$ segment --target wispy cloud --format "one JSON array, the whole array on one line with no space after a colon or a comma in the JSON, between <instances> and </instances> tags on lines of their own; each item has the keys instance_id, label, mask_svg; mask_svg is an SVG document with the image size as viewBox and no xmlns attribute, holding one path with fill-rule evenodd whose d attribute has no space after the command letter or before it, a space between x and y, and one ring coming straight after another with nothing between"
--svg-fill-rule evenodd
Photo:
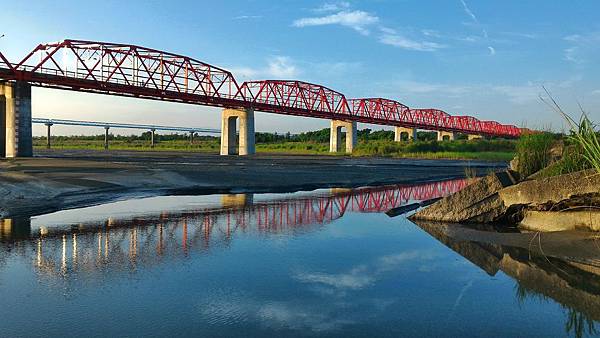
<instances>
[{"instance_id":1,"label":"wispy cloud","mask_svg":"<svg viewBox=\"0 0 600 338\"><path fill-rule=\"evenodd\" d=\"M234 20L245 20L260 19L264 17L261 15L241 15L231 18Z\"/></svg>"},{"instance_id":2,"label":"wispy cloud","mask_svg":"<svg viewBox=\"0 0 600 338\"><path fill-rule=\"evenodd\" d=\"M597 95L600 96L600 89L595 89L597 90L594 90L590 93L595 96Z\"/></svg>"},{"instance_id":3,"label":"wispy cloud","mask_svg":"<svg viewBox=\"0 0 600 338\"><path fill-rule=\"evenodd\" d=\"M509 102L519 105L539 101L539 97L542 92L542 83L528 82L524 84L516 85L491 85L457 84L433 83L407 80L400 80L391 85L395 92L400 92L406 95L431 97L433 95L438 97L457 98L472 98L478 96L500 95ZM565 88L563 86L572 84L572 82L566 81L544 84L550 87L556 87Z\"/></svg>"},{"instance_id":4,"label":"wispy cloud","mask_svg":"<svg viewBox=\"0 0 600 338\"><path fill-rule=\"evenodd\" d=\"M229 68L235 77L245 80L264 78L275 79L289 79L296 78L301 72L295 61L287 56L273 56L269 58L268 57L266 66L261 68L239 67L231 67Z\"/></svg>"},{"instance_id":5,"label":"wispy cloud","mask_svg":"<svg viewBox=\"0 0 600 338\"><path fill-rule=\"evenodd\" d=\"M475 14L472 12L464 0L460 0L463 6L463 8L466 14L471 17L471 18L475 23L479 24L479 21Z\"/></svg>"},{"instance_id":6,"label":"wispy cloud","mask_svg":"<svg viewBox=\"0 0 600 338\"><path fill-rule=\"evenodd\" d=\"M384 44L408 50L417 51L435 51L446 47L445 45L434 42L426 41L419 41L412 39L406 37L399 33L394 30L387 28L381 28L382 34L379 38L379 41Z\"/></svg>"},{"instance_id":7,"label":"wispy cloud","mask_svg":"<svg viewBox=\"0 0 600 338\"><path fill-rule=\"evenodd\" d=\"M298 273L294 276L296 280L306 283L311 283L333 288L339 290L360 290L373 284L382 277L381 275L398 269L405 264L416 261L422 262L431 260L437 256L429 251L408 251L380 257L370 265L364 264L358 265L346 272L336 274L326 273Z\"/></svg>"},{"instance_id":8,"label":"wispy cloud","mask_svg":"<svg viewBox=\"0 0 600 338\"><path fill-rule=\"evenodd\" d=\"M482 35L484 39L488 42L489 42L489 38L487 30L483 27L478 18L475 14L470 8L467 4L465 0L459 0L462 5L463 9L467 16L469 16L474 26L481 30ZM496 54L496 49L491 45L487 47L489 52L492 56Z\"/></svg>"},{"instance_id":9,"label":"wispy cloud","mask_svg":"<svg viewBox=\"0 0 600 338\"><path fill-rule=\"evenodd\" d=\"M339 11L348 10L351 6L349 2L344 1L340 1L338 2L326 3L318 7L313 10L315 12L321 13L326 12L335 12Z\"/></svg>"},{"instance_id":10,"label":"wispy cloud","mask_svg":"<svg viewBox=\"0 0 600 338\"><path fill-rule=\"evenodd\" d=\"M570 45L564 49L564 58L568 61L577 64L583 64L588 61L589 57L593 55L594 60L599 50L600 40L600 32L593 32L585 34L575 34L564 37L564 40Z\"/></svg>"},{"instance_id":11,"label":"wispy cloud","mask_svg":"<svg viewBox=\"0 0 600 338\"><path fill-rule=\"evenodd\" d=\"M429 52L438 50L447 47L440 43L414 38L404 34L400 33L393 29L377 25L381 20L376 14L367 12L362 10L351 10L351 3L342 1L334 3L325 3L312 11L321 13L332 12L337 13L313 17L305 17L293 21L292 26L299 28L313 26L338 25L350 28L363 35L370 35L372 28L377 27L379 31L375 38L381 43L410 51L424 51ZM422 35L428 38L438 38L442 35L434 30L426 29L421 31Z\"/></svg>"},{"instance_id":12,"label":"wispy cloud","mask_svg":"<svg viewBox=\"0 0 600 338\"><path fill-rule=\"evenodd\" d=\"M368 27L378 22L379 18L376 16L364 11L358 10L352 11L343 11L333 14L317 17L309 17L297 19L293 23L293 27L301 27L331 25L339 25L351 28L363 35L368 35L370 32Z\"/></svg>"},{"instance_id":13,"label":"wispy cloud","mask_svg":"<svg viewBox=\"0 0 600 338\"><path fill-rule=\"evenodd\" d=\"M539 37L538 35L533 33L513 32L500 32L500 34L513 37L528 39L536 39Z\"/></svg>"}]
</instances>

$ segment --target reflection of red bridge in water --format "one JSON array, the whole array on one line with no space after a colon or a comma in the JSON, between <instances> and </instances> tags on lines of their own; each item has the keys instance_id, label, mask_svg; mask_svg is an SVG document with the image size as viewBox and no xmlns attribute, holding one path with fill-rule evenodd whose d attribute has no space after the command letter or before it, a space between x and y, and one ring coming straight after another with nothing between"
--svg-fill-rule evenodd
<instances>
[{"instance_id":1,"label":"reflection of red bridge in water","mask_svg":"<svg viewBox=\"0 0 600 338\"><path fill-rule=\"evenodd\" d=\"M396 207L403 205L412 200L425 200L444 196L461 189L468 183L462 179L415 185L400 185L377 187L369 187L351 190L332 189L331 194L324 196L314 196L307 198L295 198L255 203L248 208L234 210L227 213L229 223L233 216L237 224L246 224L248 220L253 220L259 230L276 230L305 225L328 223L341 217L348 211L361 213L384 212Z\"/></svg>"},{"instance_id":2,"label":"reflection of red bridge in water","mask_svg":"<svg viewBox=\"0 0 600 338\"><path fill-rule=\"evenodd\" d=\"M63 270L69 268L83 268L95 270L98 266L149 263L163 256L176 256L187 255L190 250L202 250L228 245L234 234L289 233L306 230L331 222L342 217L348 212L368 213L383 212L413 200L424 200L444 196L461 189L468 184L468 180L459 179L416 185L397 185L351 189L332 189L303 194L299 193L286 198L257 196L258 201L250 194L223 195L220 205L192 210L181 210L154 215L132 216L128 218L83 222L75 226L46 227L42 225L37 230L31 230L31 220L0 220L0 240L15 243L7 246L0 244L0 263L3 255L12 252L6 247L19 246L29 250L17 250L24 255L35 253L36 257L32 258L41 268L55 272L58 266Z\"/></svg>"},{"instance_id":3,"label":"reflection of red bridge in water","mask_svg":"<svg viewBox=\"0 0 600 338\"><path fill-rule=\"evenodd\" d=\"M142 225L152 221L157 223L174 220L201 221L205 228L209 229L221 224L231 227L246 227L250 225L255 225L257 231L277 232L304 226L329 223L344 216L345 212L371 213L384 212L414 200L425 200L444 196L461 189L468 184L466 179L459 179L416 185L392 185L376 187L366 187L355 189L331 189L327 192L313 193L303 196L295 196L287 198L267 199L255 202L252 194L245 194L223 195L221 201L221 208L207 208L188 211L164 212L154 219L146 217L142 219L120 220L108 220L109 227L125 227L133 225Z\"/></svg>"}]
</instances>

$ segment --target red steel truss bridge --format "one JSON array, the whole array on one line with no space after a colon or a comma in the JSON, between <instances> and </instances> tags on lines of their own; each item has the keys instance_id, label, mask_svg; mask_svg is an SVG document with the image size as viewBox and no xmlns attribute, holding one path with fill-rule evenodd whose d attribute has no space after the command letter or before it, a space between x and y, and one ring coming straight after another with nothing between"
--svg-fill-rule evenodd
<instances>
[{"instance_id":1,"label":"red steel truss bridge","mask_svg":"<svg viewBox=\"0 0 600 338\"><path fill-rule=\"evenodd\" d=\"M249 109L271 113L367 123L429 130L455 132L484 136L517 137L521 134L517 126L503 124L493 121L482 121L470 116L451 115L439 109L414 109L394 100L382 98L358 98L348 99L341 93L320 85L294 80L269 80L237 82L231 72L189 57L134 45L76 40L66 40L54 43L40 44L18 63L11 63L0 52L0 79L24 81L36 86L176 102L219 107Z\"/></svg>"}]
</instances>

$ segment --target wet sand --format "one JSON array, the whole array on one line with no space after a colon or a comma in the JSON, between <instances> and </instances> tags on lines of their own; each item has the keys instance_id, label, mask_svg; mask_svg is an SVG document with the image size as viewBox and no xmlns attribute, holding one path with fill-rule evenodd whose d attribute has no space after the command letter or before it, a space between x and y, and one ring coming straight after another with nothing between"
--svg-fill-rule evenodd
<instances>
[{"instance_id":1,"label":"wet sand","mask_svg":"<svg viewBox=\"0 0 600 338\"><path fill-rule=\"evenodd\" d=\"M384 158L355 158L342 156L258 155L243 157L232 156L226 157L210 154L172 152L94 151L78 150L61 151L37 151L36 157L0 161L0 217L40 214L57 210L96 204L119 199L158 195L254 192L290 192L332 187L348 188L369 185L417 183L463 177L467 166L475 169L480 174L507 167L504 162L398 159Z\"/></svg>"}]
</instances>

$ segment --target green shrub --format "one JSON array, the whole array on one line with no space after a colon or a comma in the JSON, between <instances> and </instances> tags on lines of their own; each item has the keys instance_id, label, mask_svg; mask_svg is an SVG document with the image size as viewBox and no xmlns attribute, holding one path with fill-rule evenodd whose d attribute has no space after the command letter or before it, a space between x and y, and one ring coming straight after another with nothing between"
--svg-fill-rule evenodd
<instances>
[{"instance_id":1,"label":"green shrub","mask_svg":"<svg viewBox=\"0 0 600 338\"><path fill-rule=\"evenodd\" d=\"M553 134L543 132L539 133L522 135L519 140L516 146L516 151L518 158L518 166L517 170L524 176L526 177L548 166L550 162L550 150L555 142Z\"/></svg>"}]
</instances>

